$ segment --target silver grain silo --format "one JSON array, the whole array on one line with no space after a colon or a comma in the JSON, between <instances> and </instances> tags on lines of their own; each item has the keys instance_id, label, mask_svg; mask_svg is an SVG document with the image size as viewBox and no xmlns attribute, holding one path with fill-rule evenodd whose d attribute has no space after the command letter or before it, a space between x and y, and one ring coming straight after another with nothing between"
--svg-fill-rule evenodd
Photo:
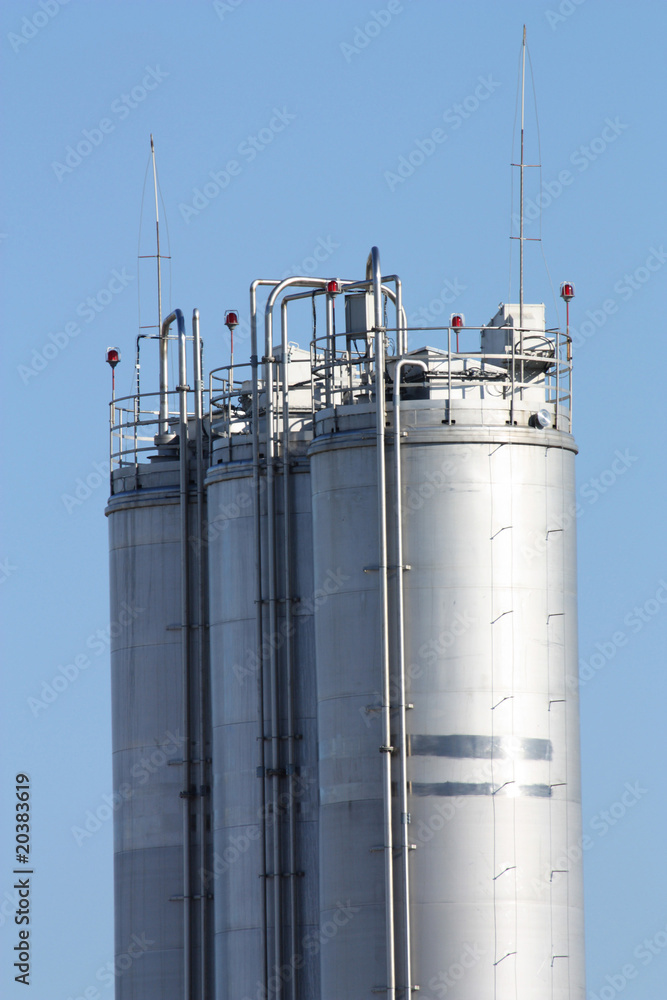
<instances>
[{"instance_id":1,"label":"silver grain silo","mask_svg":"<svg viewBox=\"0 0 667 1000\"><path fill-rule=\"evenodd\" d=\"M333 405L316 413L311 455L314 572L318 576L335 566L345 582L315 614L320 760L320 901L322 925L341 925L322 950L322 996L339 998L419 995L470 1000L485 996L570 1000L584 996L577 673L573 442L570 432L570 360L566 335L544 329L544 307L534 306L505 306L481 333L481 350L453 350L453 329L438 332L436 345L407 353L398 317L396 354L383 359L379 264L375 253L369 262L375 281L375 320L369 337L370 377L342 391L332 384ZM347 359L341 356L329 369L342 382Z\"/></svg>"},{"instance_id":2,"label":"silver grain silo","mask_svg":"<svg viewBox=\"0 0 667 1000\"><path fill-rule=\"evenodd\" d=\"M308 946L319 935L318 882L318 841L317 708L313 612L329 581L313 574L310 467L306 452L312 437L311 353L288 342L285 310L282 315L282 341L273 348L270 327L263 356L273 358L265 377L260 377L257 346L257 286L270 287L270 301L291 286L318 288L326 283L319 279L291 278L284 282L261 280L251 286L252 365L229 365L211 373L211 464L206 478L208 517L206 533L210 588L210 637L213 726L214 856L209 883L215 897L216 972L218 997L320 996L318 949Z\"/></svg>"},{"instance_id":3,"label":"silver grain silo","mask_svg":"<svg viewBox=\"0 0 667 1000\"><path fill-rule=\"evenodd\" d=\"M250 304L251 362L214 370L203 393L196 326L193 404L189 413L184 328L179 320L179 414L169 414L166 378L167 325L162 331L159 411L137 395L124 418L116 401L112 437L123 460L111 478L112 616L124 601L139 610L113 650L115 780L132 790L116 816L117 942L144 930L157 944L118 981L118 996L230 1000L348 1000L420 996L453 1000L519 996L528 1000L584 1000L576 643L576 576L570 339L546 327L542 305L505 304L484 328L466 328L460 317L422 337L428 344L410 352L400 279L382 275L375 247L359 280L296 278L253 281ZM186 749L142 778L148 751L168 756L170 734L185 734ZM303 330L303 305L312 311L312 330ZM258 294L263 300L263 336L258 336ZM209 966L215 936L215 988ZM211 849L206 833L212 799Z\"/></svg>"},{"instance_id":4,"label":"silver grain silo","mask_svg":"<svg viewBox=\"0 0 667 1000\"><path fill-rule=\"evenodd\" d=\"M106 512L109 520L112 640L111 653L114 816L115 926L115 987L117 1000L154 1000L211 995L210 900L199 891L199 870L210 867L210 728L208 722L205 569L205 548L200 543L204 517L202 420L197 400L189 416L183 316L178 310L164 321L160 339L161 391L111 402L111 495ZM180 386L170 394L167 383L169 328L177 321ZM201 382L198 320L195 316L195 388Z\"/></svg>"}]
</instances>

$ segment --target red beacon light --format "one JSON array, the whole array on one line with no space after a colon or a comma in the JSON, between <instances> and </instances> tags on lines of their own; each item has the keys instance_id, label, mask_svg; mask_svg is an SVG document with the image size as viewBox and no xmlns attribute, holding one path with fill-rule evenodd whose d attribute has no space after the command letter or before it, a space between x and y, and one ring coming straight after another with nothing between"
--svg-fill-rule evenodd
<instances>
[{"instance_id":1,"label":"red beacon light","mask_svg":"<svg viewBox=\"0 0 667 1000\"><path fill-rule=\"evenodd\" d=\"M326 289L329 294L337 294L341 292L340 282L335 279L331 279L327 284Z\"/></svg>"},{"instance_id":2,"label":"red beacon light","mask_svg":"<svg viewBox=\"0 0 667 1000\"><path fill-rule=\"evenodd\" d=\"M456 351L458 354L459 348L459 330L465 326L465 317L461 314L456 314L452 313L450 317L450 327L456 330Z\"/></svg>"},{"instance_id":3,"label":"red beacon light","mask_svg":"<svg viewBox=\"0 0 667 1000\"><path fill-rule=\"evenodd\" d=\"M121 354L119 349L115 348L108 348L106 352L105 359L107 363L111 366L112 370L117 366L121 359Z\"/></svg>"},{"instance_id":4,"label":"red beacon light","mask_svg":"<svg viewBox=\"0 0 667 1000\"><path fill-rule=\"evenodd\" d=\"M573 284L569 282L563 282L560 287L560 294L564 301L568 303L575 295L575 289Z\"/></svg>"},{"instance_id":5,"label":"red beacon light","mask_svg":"<svg viewBox=\"0 0 667 1000\"><path fill-rule=\"evenodd\" d=\"M231 330L232 330L239 325L238 312L235 310L228 310L225 314L225 325Z\"/></svg>"}]
</instances>

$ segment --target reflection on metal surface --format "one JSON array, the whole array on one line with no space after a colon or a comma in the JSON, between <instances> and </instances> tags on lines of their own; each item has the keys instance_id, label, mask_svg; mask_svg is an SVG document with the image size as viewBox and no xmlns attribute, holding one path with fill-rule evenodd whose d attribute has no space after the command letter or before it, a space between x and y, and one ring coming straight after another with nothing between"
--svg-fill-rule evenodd
<instances>
[{"instance_id":1,"label":"reflection on metal surface","mask_svg":"<svg viewBox=\"0 0 667 1000\"><path fill-rule=\"evenodd\" d=\"M445 781L447 782L411 782L411 791L418 796L502 795L509 797L529 796L536 797L551 797L551 786L546 784L531 784L521 785L514 782L508 782L501 784L486 782L479 783L457 782Z\"/></svg>"},{"instance_id":2,"label":"reflection on metal surface","mask_svg":"<svg viewBox=\"0 0 667 1000\"><path fill-rule=\"evenodd\" d=\"M410 754L414 756L438 756L454 758L548 760L552 759L552 742L545 739L505 736L456 735L413 735L410 740Z\"/></svg>"}]
</instances>

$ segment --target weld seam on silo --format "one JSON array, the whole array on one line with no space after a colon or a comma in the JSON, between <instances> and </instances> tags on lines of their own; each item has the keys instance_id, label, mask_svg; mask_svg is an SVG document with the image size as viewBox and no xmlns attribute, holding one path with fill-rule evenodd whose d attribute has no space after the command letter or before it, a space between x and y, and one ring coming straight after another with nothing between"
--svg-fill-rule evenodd
<instances>
[{"instance_id":1,"label":"weld seam on silo","mask_svg":"<svg viewBox=\"0 0 667 1000\"><path fill-rule=\"evenodd\" d=\"M399 790L401 821L401 866L403 885L403 941L404 963L404 994L407 1000L411 997L412 985L409 854L408 824L409 820L408 798L405 660L403 531L402 524L402 481L401 458L400 389L402 369L409 362L402 357L395 366L393 396L394 412L395 470L395 503L397 586L397 640L399 695L399 753L400 767ZM428 368L422 360L410 362L424 371Z\"/></svg>"},{"instance_id":2,"label":"weld seam on silo","mask_svg":"<svg viewBox=\"0 0 667 1000\"><path fill-rule=\"evenodd\" d=\"M382 281L378 247L373 247L367 261L366 278L372 280L374 303L376 423L379 564L378 575L380 598L380 626L383 705L382 715L383 725L383 793L386 953L387 981L386 988L388 1000L395 1000L395 929L393 887L393 844L391 788L390 677L389 669L387 560L385 434L385 389L384 385L385 365L385 353L384 330L382 325L381 292Z\"/></svg>"},{"instance_id":3,"label":"weld seam on silo","mask_svg":"<svg viewBox=\"0 0 667 1000\"><path fill-rule=\"evenodd\" d=\"M283 486L283 542L285 617L285 665L287 684L287 739L288 754L287 769L289 777L288 812L289 842L289 854L290 954L293 962L296 955L296 844L294 794L295 751L292 630L290 544L291 540L290 523L290 499L289 494L290 474L289 451L289 361L287 323L287 304L284 298L281 307L281 369L283 396L282 419L283 423L282 464ZM292 974L290 981L291 1000L297 1000L296 975Z\"/></svg>"},{"instance_id":4,"label":"weld seam on silo","mask_svg":"<svg viewBox=\"0 0 667 1000\"><path fill-rule=\"evenodd\" d=\"M197 612L199 625L197 647L198 693L198 727L200 742L200 783L199 816L200 822L199 867L202 874L207 870L206 817L207 797L204 793L207 784L206 779L207 736L205 687L206 681L204 646L206 639L205 623L206 613L204 590L202 545L203 537L203 409L202 350L198 309L194 309L192 319L193 349L194 408L196 444L196 520L198 553L197 572ZM207 917L208 893L203 884L199 887L200 907L200 1000L207 1000L208 988L208 924Z\"/></svg>"}]
</instances>

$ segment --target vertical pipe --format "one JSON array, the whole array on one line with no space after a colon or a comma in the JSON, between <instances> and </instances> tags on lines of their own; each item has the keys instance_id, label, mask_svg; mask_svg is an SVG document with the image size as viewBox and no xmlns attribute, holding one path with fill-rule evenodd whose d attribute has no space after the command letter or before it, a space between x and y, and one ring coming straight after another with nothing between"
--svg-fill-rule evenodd
<instances>
[{"instance_id":1,"label":"vertical pipe","mask_svg":"<svg viewBox=\"0 0 667 1000\"><path fill-rule=\"evenodd\" d=\"M271 752L271 786L273 841L272 847L273 871L274 964L277 985L276 996L282 996L282 985L279 974L282 952L281 933L282 929L281 910L281 836L279 814L279 799L280 795L279 778L280 761L279 674L277 643L276 542L275 480L274 385L274 360L272 350L272 324L267 322L265 328L265 343L264 370L267 489L267 580L269 623L269 663L271 715L270 724Z\"/></svg>"},{"instance_id":2,"label":"vertical pipe","mask_svg":"<svg viewBox=\"0 0 667 1000\"><path fill-rule=\"evenodd\" d=\"M192 319L193 349L194 403L196 446L196 535L199 554L199 563L197 569L197 602L198 637L197 652L198 694L198 723L200 771L199 825L199 868L201 872L207 871L207 797L204 793L207 783L207 768L206 764L208 727L206 723L207 687L206 663L204 655L204 647L206 640L206 606L204 588L204 570L202 549L203 541L203 489L204 466L203 457L203 391L201 341L198 309L194 309ZM208 1000L208 923L207 918L208 892L203 884L199 887L200 905L200 1000Z\"/></svg>"},{"instance_id":3,"label":"vertical pipe","mask_svg":"<svg viewBox=\"0 0 667 1000\"><path fill-rule=\"evenodd\" d=\"M520 288L519 315L520 337L523 338L523 299L524 227L524 115L525 93L525 64L526 42L526 28L524 24L523 29L522 56L521 114L521 145L520 168ZM522 347L519 352L523 354Z\"/></svg>"},{"instance_id":4,"label":"vertical pipe","mask_svg":"<svg viewBox=\"0 0 667 1000\"><path fill-rule=\"evenodd\" d=\"M390 678L389 671L387 560L385 433L385 349L381 299L382 280L378 247L373 247L367 261L366 278L372 280L374 303L377 476L378 484L379 578L380 600L380 654L382 674L383 709L383 777L385 893L387 999L395 1000L394 894L393 887L393 844L391 788Z\"/></svg>"},{"instance_id":5,"label":"vertical pipe","mask_svg":"<svg viewBox=\"0 0 667 1000\"><path fill-rule=\"evenodd\" d=\"M404 313L402 302L402 284L399 278L395 277L396 292L395 301L395 305L397 320L397 353L401 358L407 351L407 320Z\"/></svg>"},{"instance_id":6,"label":"vertical pipe","mask_svg":"<svg viewBox=\"0 0 667 1000\"><path fill-rule=\"evenodd\" d=\"M164 322L167 327L173 319L177 319L178 337L179 373L179 477L181 608L181 645L183 700L184 768L183 794L183 902L184 908L183 931L184 965L184 1000L191 1000L192 957L191 922L190 835L190 813L189 800L191 780L190 681L189 635L190 629L188 535L188 433L186 340L184 319L181 311L177 309Z\"/></svg>"},{"instance_id":7,"label":"vertical pipe","mask_svg":"<svg viewBox=\"0 0 667 1000\"><path fill-rule=\"evenodd\" d=\"M447 421L451 425L451 408L452 392L451 369L451 325L448 328L448 400Z\"/></svg>"},{"instance_id":8,"label":"vertical pipe","mask_svg":"<svg viewBox=\"0 0 667 1000\"><path fill-rule=\"evenodd\" d=\"M399 704L399 803L401 823L401 868L403 888L403 932L404 998L410 1000L412 988L410 900L409 845L408 829L409 817L407 783L407 754L404 611L402 505L402 477L400 448L401 438L400 409L400 385L402 368L407 362L426 371L428 366L421 360L402 359L397 362L394 375L395 467L395 489L397 576L397 637Z\"/></svg>"},{"instance_id":9,"label":"vertical pipe","mask_svg":"<svg viewBox=\"0 0 667 1000\"><path fill-rule=\"evenodd\" d=\"M113 450L113 439L115 419L115 396L110 403L110 438L109 442L110 450L110 460L109 464L110 468L111 484L113 486L114 453ZM111 488L110 492L113 492Z\"/></svg>"},{"instance_id":10,"label":"vertical pipe","mask_svg":"<svg viewBox=\"0 0 667 1000\"><path fill-rule=\"evenodd\" d=\"M262 653L263 634L261 532L261 508L259 452L259 402L256 303L256 291L259 281L254 281L250 288L252 399L252 468L253 490L255 585L255 643L257 664L259 748L261 783L261 841L263 870L260 874L261 896L261 954L262 976L265 992L268 992L267 890L266 867L266 802L264 773L265 769L264 694L263 662Z\"/></svg>"},{"instance_id":11,"label":"vertical pipe","mask_svg":"<svg viewBox=\"0 0 667 1000\"><path fill-rule=\"evenodd\" d=\"M276 566L274 470L275 455L273 366L276 362L272 354L273 332L273 308L280 293L288 286L297 285L321 288L326 287L327 279L307 278L294 276L279 282L262 282L275 285L268 298L265 309L265 344L264 373L267 481L267 580L270 636L269 641L270 696L271 704L272 782L272 801L274 826L273 851L273 872L274 946L276 966L279 967L282 948L281 935L281 890L280 879L281 857L280 828L278 820L279 788L279 699L278 695L279 681L276 642L272 640L276 634ZM282 994L282 984L277 973L277 988L274 994L279 998ZM251 288L251 309L253 320L253 329L256 329L253 293ZM256 332L254 342L256 352Z\"/></svg>"},{"instance_id":12,"label":"vertical pipe","mask_svg":"<svg viewBox=\"0 0 667 1000\"><path fill-rule=\"evenodd\" d=\"M294 787L295 757L294 683L293 672L292 625L290 490L289 427L289 363L287 321L287 304L284 299L281 305L281 376L283 391L282 404L282 465L283 487L283 545L285 617L285 667L287 686L287 741L288 753L287 768L289 784L288 803L289 861L290 956L296 956L296 846ZM296 1000L297 994L296 974L292 974L290 981L291 1000Z\"/></svg>"},{"instance_id":13,"label":"vertical pipe","mask_svg":"<svg viewBox=\"0 0 667 1000\"><path fill-rule=\"evenodd\" d=\"M259 395L258 372L259 366L257 336L257 287L261 285L273 286L266 307L266 339L270 345L272 338L272 308L279 292L284 287L293 284L321 286L326 283L324 279L295 278L282 280L256 279L250 287L252 393L252 452L254 515L254 542L256 621L255 633L258 674L258 703L260 758L260 774L265 775L265 735L264 698L263 618L262 605L264 590L262 583L259 431ZM266 858L267 843L266 830L266 784L262 777L262 820L261 839L264 863L264 871L261 878L262 890L262 971L265 992L268 988L268 934L267 930L268 914ZM272 438L273 405L272 389L265 383L267 441ZM267 449L267 487L270 468L273 475ZM275 657L275 644L270 643L271 657ZM268 541L269 554L273 545L273 534ZM272 532L271 517L267 516L270 531ZM272 490L267 489L268 496L272 497ZM271 350L270 346L266 353L269 358ZM271 580L271 568L267 574Z\"/></svg>"},{"instance_id":14,"label":"vertical pipe","mask_svg":"<svg viewBox=\"0 0 667 1000\"><path fill-rule=\"evenodd\" d=\"M333 295L327 292L326 297L326 345L325 360L326 382L325 380L326 403L327 407L331 406L334 402L333 388L334 384L334 375L335 345L333 331Z\"/></svg>"}]
</instances>

